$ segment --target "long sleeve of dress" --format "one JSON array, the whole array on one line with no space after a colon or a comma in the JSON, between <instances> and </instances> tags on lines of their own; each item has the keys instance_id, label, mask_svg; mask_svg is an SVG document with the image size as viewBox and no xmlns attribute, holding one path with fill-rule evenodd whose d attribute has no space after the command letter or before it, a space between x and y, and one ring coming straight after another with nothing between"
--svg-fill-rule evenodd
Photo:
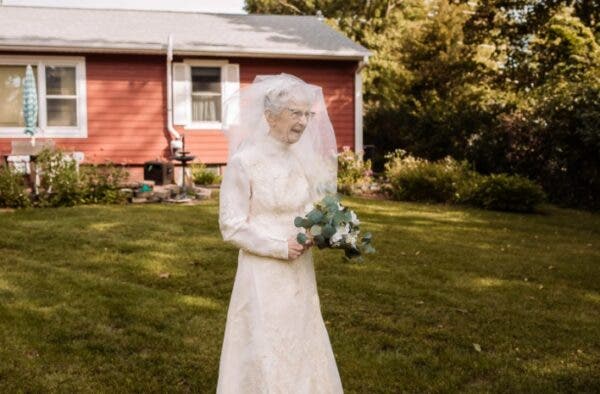
<instances>
[{"instance_id":1,"label":"long sleeve of dress","mask_svg":"<svg viewBox=\"0 0 600 394\"><path fill-rule=\"evenodd\" d=\"M239 157L235 156L230 160L227 166L221 186L220 195L219 220L220 230L224 240L232 243L241 249L257 255L288 260L288 244L286 239L273 237L265 233L258 227L254 226L248 221L249 215L250 200L252 193L249 178Z\"/></svg>"}]
</instances>

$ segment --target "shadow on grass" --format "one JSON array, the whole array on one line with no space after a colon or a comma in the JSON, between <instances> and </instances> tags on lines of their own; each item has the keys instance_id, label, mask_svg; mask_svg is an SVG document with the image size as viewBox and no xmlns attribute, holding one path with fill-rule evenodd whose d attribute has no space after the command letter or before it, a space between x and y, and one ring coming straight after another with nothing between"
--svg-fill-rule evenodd
<instances>
[{"instance_id":1,"label":"shadow on grass","mask_svg":"<svg viewBox=\"0 0 600 394\"><path fill-rule=\"evenodd\" d=\"M208 392L214 388L229 291L232 285L231 274L238 253L218 240L213 222L214 208L209 206L192 211L206 214L206 219L198 221L190 217L191 210L140 209L92 207L14 213L0 237L3 250L0 262L0 326L3 332L0 358L11 361L0 366L0 388L8 389L18 387L33 391L59 390L97 392L113 389L131 391L172 387L177 391ZM232 260L228 268L220 262L225 259ZM207 249L214 251L209 257Z\"/></svg>"}]
</instances>

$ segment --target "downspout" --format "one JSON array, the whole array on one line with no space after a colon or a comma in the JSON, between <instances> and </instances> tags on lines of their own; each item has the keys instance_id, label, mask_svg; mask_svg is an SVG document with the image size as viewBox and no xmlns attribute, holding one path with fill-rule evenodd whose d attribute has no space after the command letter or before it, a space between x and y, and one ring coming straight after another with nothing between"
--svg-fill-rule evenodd
<instances>
[{"instance_id":1,"label":"downspout","mask_svg":"<svg viewBox=\"0 0 600 394\"><path fill-rule=\"evenodd\" d=\"M354 152L362 157L364 153L363 138L363 103L362 80L361 71L365 68L368 63L368 56L364 56L362 60L358 62L358 66L355 72L355 147Z\"/></svg>"},{"instance_id":2,"label":"downspout","mask_svg":"<svg viewBox=\"0 0 600 394\"><path fill-rule=\"evenodd\" d=\"M168 40L167 55L167 84L166 88L167 92L167 128L172 138L170 145L172 155L175 155L176 151L182 149L182 142L180 134L175 129L173 125L173 102L172 79L172 71L173 49L173 35L169 34Z\"/></svg>"}]
</instances>

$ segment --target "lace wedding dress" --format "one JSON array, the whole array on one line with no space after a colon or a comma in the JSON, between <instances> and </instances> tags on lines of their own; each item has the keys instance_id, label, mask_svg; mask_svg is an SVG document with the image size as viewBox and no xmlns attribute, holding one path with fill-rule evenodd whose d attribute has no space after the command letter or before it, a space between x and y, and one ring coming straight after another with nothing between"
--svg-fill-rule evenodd
<instances>
[{"instance_id":1,"label":"lace wedding dress","mask_svg":"<svg viewBox=\"0 0 600 394\"><path fill-rule=\"evenodd\" d=\"M311 251L304 252L300 257L292 261L287 261L287 239L299 232L293 223L295 217L304 215L314 197L299 160L290 149L290 145L267 135L256 144L239 152L231 158L221 187L219 223L224 238L240 248L237 269L228 311L220 362L217 389L217 394L235 394L252 393L287 394L344 393L327 331L322 318Z\"/></svg>"}]
</instances>

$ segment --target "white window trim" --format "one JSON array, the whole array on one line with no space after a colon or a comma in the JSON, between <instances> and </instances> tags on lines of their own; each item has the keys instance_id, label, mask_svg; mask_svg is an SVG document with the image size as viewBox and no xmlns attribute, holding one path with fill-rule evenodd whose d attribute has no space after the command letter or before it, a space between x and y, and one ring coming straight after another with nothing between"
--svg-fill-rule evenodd
<instances>
[{"instance_id":1,"label":"white window trim","mask_svg":"<svg viewBox=\"0 0 600 394\"><path fill-rule=\"evenodd\" d=\"M191 96L192 92L191 85L192 87L191 68L194 67L220 67L221 72L220 73L221 78L220 82L221 86L221 98L224 94L225 72L225 66L229 64L229 60L208 60L184 59L183 63L187 65L186 70L186 78L190 86L189 91L190 96L189 99L189 105L188 112L189 116L187 124L184 126L184 130L213 130L222 128L222 121L216 122L205 121L201 122L192 122L192 101ZM221 106L221 121L223 118L223 106Z\"/></svg>"},{"instance_id":2,"label":"white window trim","mask_svg":"<svg viewBox=\"0 0 600 394\"><path fill-rule=\"evenodd\" d=\"M39 56L0 56L0 65L35 65L37 68L36 80L38 88L38 132L34 135L38 138L86 138L88 134L87 127L87 111L86 80L85 57ZM47 119L46 106L47 98L51 98L56 96L46 96L45 69L47 65L52 66L74 66L76 74L77 122L78 126L74 127L64 126L47 126ZM29 138L24 132L25 127L0 127L0 138Z\"/></svg>"}]
</instances>

